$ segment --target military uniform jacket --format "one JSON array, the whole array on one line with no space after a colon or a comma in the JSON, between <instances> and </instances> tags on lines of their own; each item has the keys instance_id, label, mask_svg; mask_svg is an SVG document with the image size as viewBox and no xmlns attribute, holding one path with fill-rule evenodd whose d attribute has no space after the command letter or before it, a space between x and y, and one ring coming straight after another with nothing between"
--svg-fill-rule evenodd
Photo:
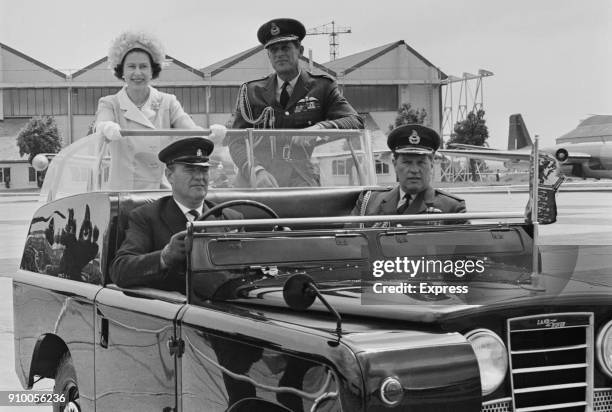
<instances>
[{"instance_id":1,"label":"military uniform jacket","mask_svg":"<svg viewBox=\"0 0 612 412\"><path fill-rule=\"evenodd\" d=\"M184 265L168 268L162 271L160 259L161 251L174 234L186 229L187 219L171 196L166 196L152 203L141 206L130 212L126 236L115 256L111 266L110 273L112 281L120 287L127 288L137 286L143 286L185 293L185 269ZM242 214L230 209L223 209L223 219L242 219ZM211 202L205 201L203 213L215 205Z\"/></svg>"},{"instance_id":2,"label":"military uniform jacket","mask_svg":"<svg viewBox=\"0 0 612 412\"><path fill-rule=\"evenodd\" d=\"M302 129L319 123L326 128L351 129L363 129L363 120L340 93L334 79L324 75L314 75L302 69L286 108L282 108L276 98L276 74L274 73L265 78L246 83L242 92L247 98L239 96L232 129L251 128ZM290 185L289 181L283 182L284 178L288 178L294 171L306 180L315 173L309 160L315 145L304 142L300 145L291 144L289 137L278 137L273 139L263 138L254 145L255 165L263 167L275 176L281 186ZM246 149L243 138L232 136L226 141L235 164L239 167L242 174L248 180L250 170L248 169ZM249 120L256 120L261 117L260 121L254 124Z\"/></svg>"},{"instance_id":3,"label":"military uniform jacket","mask_svg":"<svg viewBox=\"0 0 612 412\"><path fill-rule=\"evenodd\" d=\"M413 214L428 213L428 208L432 207L438 210L442 213L466 213L466 208L465 201L462 199L437 189L431 188L419 193L406 209L403 214ZM372 191L369 199L365 208L365 213L360 213L363 207L364 197L365 193L361 194L353 210L350 215L394 215L398 214L397 209L399 198L399 186L395 186L392 190L386 191Z\"/></svg>"}]
</instances>

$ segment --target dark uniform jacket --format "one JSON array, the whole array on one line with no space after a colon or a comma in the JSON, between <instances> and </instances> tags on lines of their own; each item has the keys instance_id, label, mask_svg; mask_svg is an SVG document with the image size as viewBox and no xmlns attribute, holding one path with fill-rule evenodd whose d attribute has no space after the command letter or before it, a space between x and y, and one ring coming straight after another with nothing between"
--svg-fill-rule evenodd
<instances>
[{"instance_id":1,"label":"dark uniform jacket","mask_svg":"<svg viewBox=\"0 0 612 412\"><path fill-rule=\"evenodd\" d=\"M249 82L243 85L246 99L239 97L232 128L301 129L320 123L327 129L362 129L364 124L362 119L339 92L336 82L326 75L314 75L302 69L286 108L282 108L276 98L276 74L274 73L265 78ZM275 176L280 186L314 186L319 184L318 175L310 161L310 157L315 146L314 139L302 141L298 144L291 144L291 137L277 137L273 139L263 138L255 142L255 166L261 166ZM241 175L248 183L250 172L244 139L234 136L226 138L234 162L240 169ZM267 114L259 123L251 124L249 120L256 120L265 110Z\"/></svg>"},{"instance_id":2,"label":"dark uniform jacket","mask_svg":"<svg viewBox=\"0 0 612 412\"><path fill-rule=\"evenodd\" d=\"M125 238L118 251L112 263L110 273L112 281L120 287L127 288L137 286L145 286L163 290L178 291L185 294L185 268L184 264L162 270L160 259L161 251L175 233L186 229L187 219L171 196L166 196L152 203L140 206L129 213L129 224ZM242 214L230 209L223 209L223 219L242 219ZM215 205L211 202L205 201L203 212Z\"/></svg>"},{"instance_id":3,"label":"dark uniform jacket","mask_svg":"<svg viewBox=\"0 0 612 412\"><path fill-rule=\"evenodd\" d=\"M465 201L462 199L437 189L431 188L419 193L406 209L403 214L415 214L428 213L428 208L432 207L438 210L442 213L466 213L466 208ZM359 197L351 215L393 215L397 214L397 207L399 199L399 186L397 186L388 191L372 191L365 209L365 213L361 212L363 205L365 192Z\"/></svg>"}]
</instances>

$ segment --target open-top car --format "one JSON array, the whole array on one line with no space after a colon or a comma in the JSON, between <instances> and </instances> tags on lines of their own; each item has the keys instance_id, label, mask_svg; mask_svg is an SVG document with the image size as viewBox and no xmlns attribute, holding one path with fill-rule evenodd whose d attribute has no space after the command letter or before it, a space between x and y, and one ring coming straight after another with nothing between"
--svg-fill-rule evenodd
<instances>
[{"instance_id":1,"label":"open-top car","mask_svg":"<svg viewBox=\"0 0 612 412\"><path fill-rule=\"evenodd\" d=\"M109 267L125 236L130 210L169 194L162 181L157 190L122 187L122 176L116 174L105 142L97 134L79 140L53 158L41 194L42 204L32 219L19 270L14 274L15 362L17 375L26 389L42 378L55 379L55 391L65 395L66 401L55 405L55 410L112 411L496 411L612 411L612 286L573 277L562 268L553 273L541 273L536 239L538 225L521 212L368 216L350 215L360 194L388 188L375 186L373 151L366 131L309 132L299 131L298 142L313 142L308 148L320 187L241 188L230 186L241 165L234 165L222 146L216 149L207 199L217 204L209 215L229 207L244 214L243 220L201 220L187 224L186 294L147 288L123 289L110 282ZM250 165L257 164L252 148L258 140L270 138L270 131L228 131L244 139ZM338 178L328 170L339 159L349 170ZM288 135L297 131L274 131L274 136Z\"/></svg>"}]
</instances>

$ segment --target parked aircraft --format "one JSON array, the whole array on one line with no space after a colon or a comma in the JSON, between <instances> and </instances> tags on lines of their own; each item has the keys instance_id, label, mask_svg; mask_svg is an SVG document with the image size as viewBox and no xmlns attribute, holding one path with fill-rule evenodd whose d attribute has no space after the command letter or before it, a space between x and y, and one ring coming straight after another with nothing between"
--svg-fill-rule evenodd
<instances>
[{"instance_id":1,"label":"parked aircraft","mask_svg":"<svg viewBox=\"0 0 612 412\"><path fill-rule=\"evenodd\" d=\"M562 173L566 175L587 178L612 178L612 143L605 140L602 134L595 136L590 136L589 141L582 143L564 143L549 147L541 147L540 150L553 154L560 164ZM438 150L440 154L455 156L513 162L529 161L531 150L532 142L521 114L512 114L509 120L509 127L508 150L501 150L478 146L459 144L453 144L451 148ZM594 125L593 116L581 122L578 127L566 135L589 136L589 134L582 133ZM602 125L611 131L607 133L612 139L612 124ZM599 134L603 126L599 125ZM598 116L604 118L609 116Z\"/></svg>"}]
</instances>

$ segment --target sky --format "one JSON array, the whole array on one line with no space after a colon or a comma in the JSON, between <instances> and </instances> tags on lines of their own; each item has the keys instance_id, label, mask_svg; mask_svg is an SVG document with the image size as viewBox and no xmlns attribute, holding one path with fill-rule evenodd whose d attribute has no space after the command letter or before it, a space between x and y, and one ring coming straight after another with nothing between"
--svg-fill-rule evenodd
<instances>
[{"instance_id":1,"label":"sky","mask_svg":"<svg viewBox=\"0 0 612 412\"><path fill-rule=\"evenodd\" d=\"M192 67L201 68L257 45L256 31L261 24L275 17L291 17L302 21L308 29L334 21L338 26L351 27L351 33L339 36L339 52L341 57L393 42L403 40L446 74L461 77L464 72L477 73L480 68L495 74L483 80L483 102L490 134L490 147L505 148L507 144L508 116L514 113L522 113L531 136L539 135L543 145L553 144L555 139L577 126L579 121L593 114L612 114L612 0L518 0L506 1L484 0L373 0L292 2L273 0L265 1L128 0L95 2L80 0L28 1L0 0L0 41L60 71L74 72L106 55L111 40L126 29L146 30L156 35L164 44L168 54ZM323 64L329 60L328 36L308 36L303 43L306 49L312 49L314 60ZM459 88L453 89L455 113ZM470 83L472 93L477 83Z\"/></svg>"}]
</instances>

